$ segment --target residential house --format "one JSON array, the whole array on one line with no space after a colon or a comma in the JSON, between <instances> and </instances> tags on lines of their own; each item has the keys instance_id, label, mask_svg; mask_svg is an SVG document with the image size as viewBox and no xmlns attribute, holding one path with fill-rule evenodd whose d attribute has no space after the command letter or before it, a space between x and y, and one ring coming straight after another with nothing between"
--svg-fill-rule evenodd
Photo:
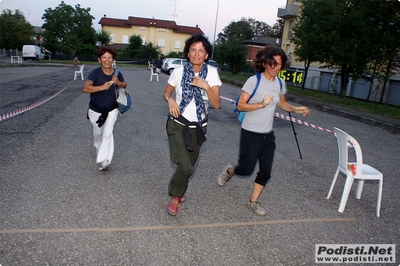
<instances>
[{"instance_id":1,"label":"residential house","mask_svg":"<svg viewBox=\"0 0 400 266\"><path fill-rule=\"evenodd\" d=\"M112 37L111 46L117 49L123 49L127 47L129 43L129 37L132 35L140 35L143 41L143 45L150 42L160 47L163 54L167 54L170 52L176 52L183 51L184 45L186 40L193 35L198 34L204 34L197 24L195 27L178 25L174 21L135 17L129 16L127 20L123 19L109 18L104 15L99 22L101 25L101 29L110 32Z\"/></svg>"},{"instance_id":2,"label":"residential house","mask_svg":"<svg viewBox=\"0 0 400 266\"><path fill-rule=\"evenodd\" d=\"M261 36L255 36L250 40L246 40L242 42L248 49L248 53L246 59L247 62L252 62L255 58L258 51L263 49L265 46L270 45L280 46L282 41L278 38Z\"/></svg>"}]
</instances>

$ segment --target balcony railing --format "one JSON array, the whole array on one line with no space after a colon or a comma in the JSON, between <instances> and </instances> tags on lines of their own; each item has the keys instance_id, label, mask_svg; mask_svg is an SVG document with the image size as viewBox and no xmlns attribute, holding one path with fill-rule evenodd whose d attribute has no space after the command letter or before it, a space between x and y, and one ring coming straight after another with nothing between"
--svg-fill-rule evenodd
<instances>
[{"instance_id":1,"label":"balcony railing","mask_svg":"<svg viewBox=\"0 0 400 266\"><path fill-rule=\"evenodd\" d=\"M287 19L297 17L299 12L299 6L297 5L288 5L278 8L278 12L277 17L284 19Z\"/></svg>"}]
</instances>

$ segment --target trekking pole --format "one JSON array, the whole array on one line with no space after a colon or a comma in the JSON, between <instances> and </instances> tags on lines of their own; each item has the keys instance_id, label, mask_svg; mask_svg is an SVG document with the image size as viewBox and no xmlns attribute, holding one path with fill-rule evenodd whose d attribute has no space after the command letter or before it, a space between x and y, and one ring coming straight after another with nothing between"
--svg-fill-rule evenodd
<instances>
[{"instance_id":1,"label":"trekking pole","mask_svg":"<svg viewBox=\"0 0 400 266\"><path fill-rule=\"evenodd\" d=\"M297 134L294 128L294 127L291 114L292 113L288 112L289 114L291 124L294 135L296 142L300 157L300 159L302 159L302 155L300 149L297 137Z\"/></svg>"}]
</instances>

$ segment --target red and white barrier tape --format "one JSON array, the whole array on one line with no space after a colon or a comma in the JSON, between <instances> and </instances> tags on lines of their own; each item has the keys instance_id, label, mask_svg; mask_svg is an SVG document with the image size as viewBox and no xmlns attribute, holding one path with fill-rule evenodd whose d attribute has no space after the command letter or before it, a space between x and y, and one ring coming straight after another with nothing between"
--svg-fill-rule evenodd
<instances>
[{"instance_id":1,"label":"red and white barrier tape","mask_svg":"<svg viewBox=\"0 0 400 266\"><path fill-rule=\"evenodd\" d=\"M36 107L41 105L57 96L58 95L68 87L72 81L70 81L65 87L56 93L49 97L45 99L35 103L23 108L18 109L18 110L7 113L0 116L0 121L2 121L4 120L15 116L30 110Z\"/></svg>"},{"instance_id":2,"label":"red and white barrier tape","mask_svg":"<svg viewBox=\"0 0 400 266\"><path fill-rule=\"evenodd\" d=\"M334 131L324 128L320 127L310 123L285 115L276 112L275 111L274 116L280 118L297 123L303 125L317 129L327 132L333 133L334 135ZM233 103L234 101L235 100L226 97L220 96L221 99L227 100Z\"/></svg>"}]
</instances>

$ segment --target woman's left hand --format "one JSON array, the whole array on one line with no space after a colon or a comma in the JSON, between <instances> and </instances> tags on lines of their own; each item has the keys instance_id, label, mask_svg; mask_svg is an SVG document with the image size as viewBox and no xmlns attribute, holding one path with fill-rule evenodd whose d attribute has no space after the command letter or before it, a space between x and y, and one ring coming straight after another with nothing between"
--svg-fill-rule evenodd
<instances>
[{"instance_id":1,"label":"woman's left hand","mask_svg":"<svg viewBox=\"0 0 400 266\"><path fill-rule=\"evenodd\" d=\"M202 89L207 90L209 88L209 84L202 78L198 76L194 76L192 82L191 81L190 85L198 87Z\"/></svg>"},{"instance_id":2,"label":"woman's left hand","mask_svg":"<svg viewBox=\"0 0 400 266\"><path fill-rule=\"evenodd\" d=\"M121 83L116 75L112 75L112 79L113 83L117 86L121 85L119 84Z\"/></svg>"},{"instance_id":3,"label":"woman's left hand","mask_svg":"<svg viewBox=\"0 0 400 266\"><path fill-rule=\"evenodd\" d=\"M294 109L295 113L302 114L304 117L309 115L310 110L306 107L304 106L300 106L302 107L295 107Z\"/></svg>"}]
</instances>

